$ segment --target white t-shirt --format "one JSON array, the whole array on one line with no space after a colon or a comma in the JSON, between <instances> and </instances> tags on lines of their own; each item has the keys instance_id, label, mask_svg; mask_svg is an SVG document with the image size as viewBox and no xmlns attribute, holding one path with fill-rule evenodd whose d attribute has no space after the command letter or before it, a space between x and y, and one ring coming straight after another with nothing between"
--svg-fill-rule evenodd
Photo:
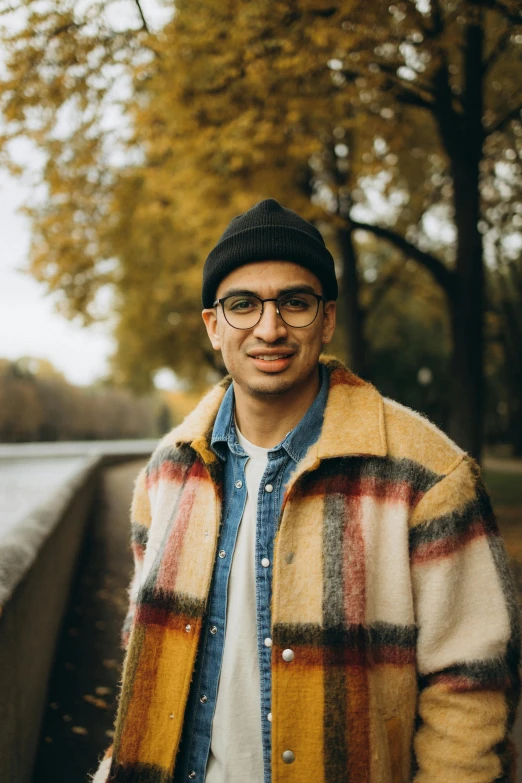
<instances>
[{"instance_id":1,"label":"white t-shirt","mask_svg":"<svg viewBox=\"0 0 522 783\"><path fill-rule=\"evenodd\" d=\"M245 469L247 497L243 515L239 527L230 571L227 597L226 628L223 655L212 728L211 743L205 779L205 783L263 783L264 776L263 763L261 717L260 673L257 644L255 565L255 550L258 490L268 461L268 450L252 444L243 437L236 425L238 441L249 457Z\"/></svg>"}]
</instances>

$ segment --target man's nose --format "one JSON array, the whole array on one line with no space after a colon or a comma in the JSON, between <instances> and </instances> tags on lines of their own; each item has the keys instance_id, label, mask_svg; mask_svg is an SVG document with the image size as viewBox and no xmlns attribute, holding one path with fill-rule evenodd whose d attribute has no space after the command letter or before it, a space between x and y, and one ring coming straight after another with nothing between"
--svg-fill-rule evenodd
<instances>
[{"instance_id":1,"label":"man's nose","mask_svg":"<svg viewBox=\"0 0 522 783\"><path fill-rule=\"evenodd\" d=\"M278 339L287 334L287 326L277 312L277 306L276 302L271 301L264 304L262 317L254 329L254 335L267 342L273 342Z\"/></svg>"}]
</instances>

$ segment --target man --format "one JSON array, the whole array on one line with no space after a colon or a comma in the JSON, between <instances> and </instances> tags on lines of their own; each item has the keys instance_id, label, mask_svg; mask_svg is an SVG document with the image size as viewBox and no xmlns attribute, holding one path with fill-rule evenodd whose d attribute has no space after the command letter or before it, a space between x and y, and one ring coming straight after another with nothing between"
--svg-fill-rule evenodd
<instances>
[{"instance_id":1,"label":"man","mask_svg":"<svg viewBox=\"0 0 522 783\"><path fill-rule=\"evenodd\" d=\"M514 751L508 736L518 700L519 629L517 604L505 553L476 464L427 420L382 396L334 359L318 358L334 332L337 289L333 260L316 228L270 198L233 220L206 261L203 276L203 317L212 346L222 354L229 376L208 394L182 424L165 437L137 480L132 509L132 538L136 566L124 634L127 651L114 741L94 777L94 783L179 783L192 780L210 783L480 783L514 780Z\"/></svg>"}]
</instances>

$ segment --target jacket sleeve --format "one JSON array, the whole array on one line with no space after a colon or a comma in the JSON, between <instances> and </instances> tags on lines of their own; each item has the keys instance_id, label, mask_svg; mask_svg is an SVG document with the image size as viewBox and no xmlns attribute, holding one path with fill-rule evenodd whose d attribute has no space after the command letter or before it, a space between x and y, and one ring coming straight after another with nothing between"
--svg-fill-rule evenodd
<instances>
[{"instance_id":1,"label":"jacket sleeve","mask_svg":"<svg viewBox=\"0 0 522 783\"><path fill-rule=\"evenodd\" d=\"M131 506L131 546L133 555L134 567L132 578L128 590L129 601L128 608L121 631L121 642L123 649L127 651L135 613L138 593L141 577L144 557L151 521L151 515L149 497L146 485L146 469L144 468L137 476Z\"/></svg>"},{"instance_id":2,"label":"jacket sleeve","mask_svg":"<svg viewBox=\"0 0 522 783\"><path fill-rule=\"evenodd\" d=\"M410 552L417 630L417 664L419 683L417 727L414 738L415 764L413 783L491 783L495 780L515 781L515 750L509 735L514 721L520 693L519 669L520 647L519 612L516 593L506 553L478 467L469 457L463 456L424 496L413 513L410 534Z\"/></svg>"},{"instance_id":3,"label":"jacket sleeve","mask_svg":"<svg viewBox=\"0 0 522 783\"><path fill-rule=\"evenodd\" d=\"M131 545L133 556L134 568L128 591L129 600L128 607L121 631L121 644L126 653L128 649L135 612L145 552L151 521L150 503L146 485L146 470L145 468L138 474L135 484L131 507ZM89 783L107 783L112 759L113 745L110 745L100 760L96 772L88 778Z\"/></svg>"}]
</instances>

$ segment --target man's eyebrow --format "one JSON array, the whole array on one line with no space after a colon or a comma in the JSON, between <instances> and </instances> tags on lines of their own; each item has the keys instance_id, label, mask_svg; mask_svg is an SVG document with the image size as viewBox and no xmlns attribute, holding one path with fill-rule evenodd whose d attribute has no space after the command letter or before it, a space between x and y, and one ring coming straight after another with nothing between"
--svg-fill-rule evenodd
<instances>
[{"instance_id":1,"label":"man's eyebrow","mask_svg":"<svg viewBox=\"0 0 522 783\"><path fill-rule=\"evenodd\" d=\"M289 293L308 293L315 294L317 293L311 285L305 284L290 286L280 289L275 298L279 298L279 297ZM220 298L221 299L234 295L247 295L245 296L253 295L261 298L258 292L246 289L232 288L225 291Z\"/></svg>"}]
</instances>

